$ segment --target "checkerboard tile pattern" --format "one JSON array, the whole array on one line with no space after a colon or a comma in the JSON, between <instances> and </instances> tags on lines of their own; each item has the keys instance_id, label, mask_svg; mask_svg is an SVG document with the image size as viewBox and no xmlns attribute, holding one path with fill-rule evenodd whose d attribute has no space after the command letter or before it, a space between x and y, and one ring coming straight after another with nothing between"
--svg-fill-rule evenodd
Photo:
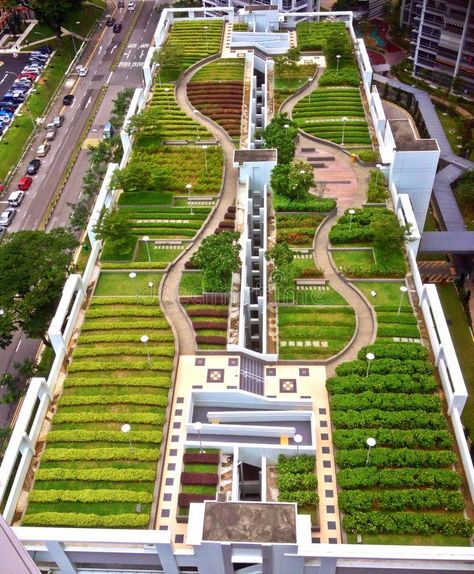
<instances>
[{"instance_id":1,"label":"checkerboard tile pattern","mask_svg":"<svg viewBox=\"0 0 474 574\"><path fill-rule=\"evenodd\" d=\"M225 370L223 369L208 369L207 374L207 382L210 383L222 383L224 380L224 376Z\"/></svg>"},{"instance_id":2,"label":"checkerboard tile pattern","mask_svg":"<svg viewBox=\"0 0 474 574\"><path fill-rule=\"evenodd\" d=\"M283 393L296 393L297 391L297 383L296 379L280 379L279 383L280 385L280 392Z\"/></svg>"}]
</instances>

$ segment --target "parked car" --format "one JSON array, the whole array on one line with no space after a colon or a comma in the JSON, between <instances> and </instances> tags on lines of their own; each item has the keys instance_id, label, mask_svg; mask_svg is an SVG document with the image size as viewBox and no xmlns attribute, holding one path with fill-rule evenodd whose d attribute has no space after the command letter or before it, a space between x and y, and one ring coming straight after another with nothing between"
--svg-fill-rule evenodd
<instances>
[{"instance_id":1,"label":"parked car","mask_svg":"<svg viewBox=\"0 0 474 574\"><path fill-rule=\"evenodd\" d=\"M26 78L34 82L39 74L38 73L28 72L22 72L22 73L18 75L18 79Z\"/></svg>"},{"instance_id":2,"label":"parked car","mask_svg":"<svg viewBox=\"0 0 474 574\"><path fill-rule=\"evenodd\" d=\"M48 124L46 133L45 138L48 141L52 141L55 139L56 133L56 126L55 128L54 124Z\"/></svg>"},{"instance_id":3,"label":"parked car","mask_svg":"<svg viewBox=\"0 0 474 574\"><path fill-rule=\"evenodd\" d=\"M34 175L37 174L40 168L41 164L41 160L35 158L29 162L26 172L28 176Z\"/></svg>"},{"instance_id":4,"label":"parked car","mask_svg":"<svg viewBox=\"0 0 474 574\"><path fill-rule=\"evenodd\" d=\"M107 16L106 21L106 26L110 26L109 27L113 26L115 22L115 18L111 16Z\"/></svg>"},{"instance_id":5,"label":"parked car","mask_svg":"<svg viewBox=\"0 0 474 574\"><path fill-rule=\"evenodd\" d=\"M74 100L74 95L72 94L67 94L69 95L65 95L63 99L63 105L67 106L72 105L72 104Z\"/></svg>"},{"instance_id":6,"label":"parked car","mask_svg":"<svg viewBox=\"0 0 474 574\"><path fill-rule=\"evenodd\" d=\"M78 70L78 74L80 77L84 77L87 76L88 70L88 69L84 67L80 67Z\"/></svg>"},{"instance_id":7,"label":"parked car","mask_svg":"<svg viewBox=\"0 0 474 574\"><path fill-rule=\"evenodd\" d=\"M10 207L18 207L22 202L24 198L25 194L23 191L18 190L12 193L11 193L9 197L8 198L8 203Z\"/></svg>"},{"instance_id":8,"label":"parked car","mask_svg":"<svg viewBox=\"0 0 474 574\"><path fill-rule=\"evenodd\" d=\"M19 181L17 186L19 190L24 191L28 190L34 180L31 177L27 176L23 176Z\"/></svg>"},{"instance_id":9,"label":"parked car","mask_svg":"<svg viewBox=\"0 0 474 574\"><path fill-rule=\"evenodd\" d=\"M121 23L115 23L113 27L113 32L116 33L120 33L123 27Z\"/></svg>"},{"instance_id":10,"label":"parked car","mask_svg":"<svg viewBox=\"0 0 474 574\"><path fill-rule=\"evenodd\" d=\"M12 114L14 114L16 108L13 104L9 103L2 103L4 104L0 104L0 111L4 111L9 112Z\"/></svg>"},{"instance_id":11,"label":"parked car","mask_svg":"<svg viewBox=\"0 0 474 574\"><path fill-rule=\"evenodd\" d=\"M128 11L134 11L136 6L136 2L129 2L128 5Z\"/></svg>"},{"instance_id":12,"label":"parked car","mask_svg":"<svg viewBox=\"0 0 474 574\"><path fill-rule=\"evenodd\" d=\"M4 227L8 227L10 225L14 218L16 214L16 209L14 208L6 208L0 215L0 226Z\"/></svg>"},{"instance_id":13,"label":"parked car","mask_svg":"<svg viewBox=\"0 0 474 574\"><path fill-rule=\"evenodd\" d=\"M37 148L36 155L39 157L46 157L48 153L51 148L50 144L42 144Z\"/></svg>"},{"instance_id":14,"label":"parked car","mask_svg":"<svg viewBox=\"0 0 474 574\"><path fill-rule=\"evenodd\" d=\"M64 121L64 116L62 115L57 115L59 116L54 116L53 120L52 124L53 123L56 128L61 127Z\"/></svg>"}]
</instances>

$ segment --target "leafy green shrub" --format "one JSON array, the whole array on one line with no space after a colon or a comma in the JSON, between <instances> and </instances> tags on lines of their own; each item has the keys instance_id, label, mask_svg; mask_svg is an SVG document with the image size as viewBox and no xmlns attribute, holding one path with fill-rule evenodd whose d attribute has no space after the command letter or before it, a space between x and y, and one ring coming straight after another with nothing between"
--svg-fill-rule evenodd
<instances>
[{"instance_id":1,"label":"leafy green shrub","mask_svg":"<svg viewBox=\"0 0 474 574\"><path fill-rule=\"evenodd\" d=\"M143 306L156 308L156 300L152 297L145 297L115 296L94 296L90 303L90 308L93 308L110 305L122 305Z\"/></svg>"},{"instance_id":2,"label":"leafy green shrub","mask_svg":"<svg viewBox=\"0 0 474 574\"><path fill-rule=\"evenodd\" d=\"M378 469L374 467L365 467L363 468L353 468L341 470L338 474L338 483L341 488L346 489L375 488L375 487L391 489L421 487L433 487L457 490L461 484L461 477L454 471L440 468L438 469L411 469L407 468L401 469Z\"/></svg>"},{"instance_id":3,"label":"leafy green shrub","mask_svg":"<svg viewBox=\"0 0 474 574\"><path fill-rule=\"evenodd\" d=\"M102 319L93 319L87 318L86 322L82 325L81 332L92 331L109 331L128 329L126 330L147 328L168 329L169 325L165 319L149 318L136 320L132 317L125 317L120 320Z\"/></svg>"},{"instance_id":4,"label":"leafy green shrub","mask_svg":"<svg viewBox=\"0 0 474 574\"><path fill-rule=\"evenodd\" d=\"M90 461L94 460L98 461L111 460L126 460L130 459L141 461L157 461L160 453L159 449L138 448L134 448L132 453L131 448L103 448L95 449L91 448L87 449L75 448L48 448L42 456L42 462L49 461Z\"/></svg>"},{"instance_id":5,"label":"leafy green shrub","mask_svg":"<svg viewBox=\"0 0 474 574\"><path fill-rule=\"evenodd\" d=\"M103 356L123 355L134 356L144 356L148 353L151 357L162 356L173 357L175 352L175 348L169 346L161 345L158 347L148 346L146 351L142 344L135 346L122 346L116 345L112 347L105 347L98 346L86 347L78 346L74 352L74 360L77 360L81 358L87 358Z\"/></svg>"},{"instance_id":6,"label":"leafy green shrub","mask_svg":"<svg viewBox=\"0 0 474 574\"><path fill-rule=\"evenodd\" d=\"M122 262L118 263L108 262L102 262L100 267L104 270L110 270L121 269L125 270L132 269L164 269L168 266L167 262L154 261L148 262L140 262L136 261L134 262Z\"/></svg>"},{"instance_id":7,"label":"leafy green shrub","mask_svg":"<svg viewBox=\"0 0 474 574\"><path fill-rule=\"evenodd\" d=\"M333 394L358 393L366 391L378 392L431 393L437 389L437 384L435 378L431 375L406 375L400 374L372 375L367 376L355 375L338 376L327 379L326 386L329 392ZM394 347L399 346L391 344ZM410 345L416 346L414 343Z\"/></svg>"},{"instance_id":8,"label":"leafy green shrub","mask_svg":"<svg viewBox=\"0 0 474 574\"><path fill-rule=\"evenodd\" d=\"M75 429L73 430L52 430L47 434L47 443L66 443L70 442L74 443L83 442L109 442L128 443L130 439L135 443L153 443L158 444L162 441L162 431L133 431L126 433L120 431L98 430L91 430Z\"/></svg>"},{"instance_id":9,"label":"leafy green shrub","mask_svg":"<svg viewBox=\"0 0 474 574\"><path fill-rule=\"evenodd\" d=\"M46 489L42 490L33 490L28 496L28 502L46 503L69 502L89 503L108 502L129 502L145 504L150 504L153 500L153 494L146 492L140 492L129 490L111 490L109 489L95 490L86 489L82 490L61 490Z\"/></svg>"},{"instance_id":10,"label":"leafy green shrub","mask_svg":"<svg viewBox=\"0 0 474 574\"><path fill-rule=\"evenodd\" d=\"M53 418L54 425L73 423L77 423L102 422L111 423L115 422L120 423L129 423L152 424L160 425L164 424L166 417L164 413L149 413L125 412L121 413L111 412L102 412L98 413L89 411L85 412L64 412L60 411ZM55 425L54 430L57 430Z\"/></svg>"},{"instance_id":11,"label":"leafy green shrub","mask_svg":"<svg viewBox=\"0 0 474 574\"><path fill-rule=\"evenodd\" d=\"M103 386L126 387L142 387L165 388L169 388L170 384L170 377L132 377L134 376L120 378L102 377L79 377L71 376L66 381L65 388L78 387L92 387Z\"/></svg>"},{"instance_id":12,"label":"leafy green shrub","mask_svg":"<svg viewBox=\"0 0 474 574\"><path fill-rule=\"evenodd\" d=\"M367 198L368 202L373 203L384 203L388 197L388 191L383 174L378 170L370 170L369 184Z\"/></svg>"},{"instance_id":13,"label":"leafy green shrub","mask_svg":"<svg viewBox=\"0 0 474 574\"><path fill-rule=\"evenodd\" d=\"M446 421L443 414L434 412L426 413L419 411L410 411L386 412L382 410L373 409L362 411L349 410L343 411L334 411L332 414L332 421L335 426L341 428L390 428L409 429L413 428L442 430L446 428Z\"/></svg>"},{"instance_id":14,"label":"leafy green shrub","mask_svg":"<svg viewBox=\"0 0 474 574\"><path fill-rule=\"evenodd\" d=\"M163 407L167 405L167 397L154 394L142 394L128 395L122 394L114 396L115 395L103 395L99 393L94 395L66 395L60 398L60 406L86 405L103 404L127 404L150 405L161 406Z\"/></svg>"},{"instance_id":15,"label":"leafy green shrub","mask_svg":"<svg viewBox=\"0 0 474 574\"><path fill-rule=\"evenodd\" d=\"M410 343L404 343L400 342L395 345L383 343L377 343L362 348L358 353L358 360L365 360L367 353L373 353L377 359L387 358L398 359L422 360L427 358L428 354L428 349L421 345Z\"/></svg>"},{"instance_id":16,"label":"leafy green shrub","mask_svg":"<svg viewBox=\"0 0 474 574\"><path fill-rule=\"evenodd\" d=\"M440 412L440 400L438 396L433 396L420 394L388 393L374 393L370 390L356 394L337 395L331 399L331 407L332 411L343 410L356 410L364 411L370 409L378 409L386 411L413 410L421 410L425 412Z\"/></svg>"},{"instance_id":17,"label":"leafy green shrub","mask_svg":"<svg viewBox=\"0 0 474 574\"><path fill-rule=\"evenodd\" d=\"M42 513L27 514L23 519L22 524L26 526L48 526L67 527L90 528L147 528L150 516L146 514L129 513L103 516L95 514L52 512L40 512Z\"/></svg>"},{"instance_id":18,"label":"leafy green shrub","mask_svg":"<svg viewBox=\"0 0 474 574\"><path fill-rule=\"evenodd\" d=\"M163 317L163 314L159 307L155 306L144 306L127 305L123 306L92 306L87 313L87 319L95 318L116 317L125 317L129 316L136 317L155 317L159 318Z\"/></svg>"},{"instance_id":19,"label":"leafy green shrub","mask_svg":"<svg viewBox=\"0 0 474 574\"><path fill-rule=\"evenodd\" d=\"M304 200L292 200L279 194L273 193L273 206L276 212L290 212L294 211L299 212L312 212L327 213L336 208L336 200L331 198L317 198L310 196Z\"/></svg>"},{"instance_id":20,"label":"leafy green shrub","mask_svg":"<svg viewBox=\"0 0 474 574\"><path fill-rule=\"evenodd\" d=\"M277 484L280 491L289 492L299 490L315 490L317 487L317 481L316 476L312 473L281 473L278 477Z\"/></svg>"},{"instance_id":21,"label":"leafy green shrub","mask_svg":"<svg viewBox=\"0 0 474 574\"><path fill-rule=\"evenodd\" d=\"M319 86L323 87L326 86L358 86L361 81L358 70L355 66L344 66L339 69L339 71L327 69L319 81Z\"/></svg>"},{"instance_id":22,"label":"leafy green shrub","mask_svg":"<svg viewBox=\"0 0 474 574\"><path fill-rule=\"evenodd\" d=\"M126 369L127 370L135 370L144 371L148 370L157 371L170 371L172 368L172 360L167 360L163 359L159 360L155 359L149 364L147 360L122 359L117 359L113 360L87 360L73 361L68 368L69 373L73 373L89 371L110 371Z\"/></svg>"},{"instance_id":23,"label":"leafy green shrub","mask_svg":"<svg viewBox=\"0 0 474 574\"><path fill-rule=\"evenodd\" d=\"M340 510L344 513L351 514L357 511L365 512L372 509L378 508L384 511L425 510L435 509L451 511L461 511L464 507L464 500L462 494L456 491L448 491L440 489L427 489L423 490L409 489L408 490L386 491L344 491L340 493L338 499Z\"/></svg>"},{"instance_id":24,"label":"leafy green shrub","mask_svg":"<svg viewBox=\"0 0 474 574\"><path fill-rule=\"evenodd\" d=\"M409 467L413 468L426 467L446 467L456 462L456 457L454 453L450 451L432 451L418 450L407 448L393 449L395 448L377 448L371 450L369 465L380 468L393 467ZM336 462L340 468L348 468L361 467L365 465L367 457L367 448L362 449L338 450L336 457Z\"/></svg>"},{"instance_id":25,"label":"leafy green shrub","mask_svg":"<svg viewBox=\"0 0 474 574\"><path fill-rule=\"evenodd\" d=\"M155 478L155 470L125 468L125 469L108 468L88 469L68 469L62 468L44 469L40 468L36 474L35 481L50 481L54 480L65 481L69 480L74 481L96 481L119 482L152 482Z\"/></svg>"},{"instance_id":26,"label":"leafy green shrub","mask_svg":"<svg viewBox=\"0 0 474 574\"><path fill-rule=\"evenodd\" d=\"M303 474L315 472L315 457L308 455L300 455L296 457L287 457L284 455L279 455L278 460L278 464L277 469L279 474L282 473Z\"/></svg>"},{"instance_id":27,"label":"leafy green shrub","mask_svg":"<svg viewBox=\"0 0 474 574\"><path fill-rule=\"evenodd\" d=\"M370 374L377 374L381 375L397 373L406 374L420 374L433 375L433 366L426 361L418 360L402 360L386 358L387 359L375 359L371 361L370 370ZM336 374L340 376L354 374L361 375L365 375L367 368L367 361L357 360L341 364L336 367Z\"/></svg>"},{"instance_id":28,"label":"leafy green shrub","mask_svg":"<svg viewBox=\"0 0 474 574\"><path fill-rule=\"evenodd\" d=\"M278 499L281 502L294 502L301 506L307 507L308 506L312 506L316 507L319 503L319 499L318 495L315 491L299 490L288 492L280 491Z\"/></svg>"},{"instance_id":29,"label":"leafy green shrub","mask_svg":"<svg viewBox=\"0 0 474 574\"><path fill-rule=\"evenodd\" d=\"M415 339L420 337L420 333L418 329L417 325L396 324L396 323L385 325L378 323L377 337L394 337L415 338ZM403 272L400 270L400 274Z\"/></svg>"},{"instance_id":30,"label":"leafy green shrub","mask_svg":"<svg viewBox=\"0 0 474 574\"><path fill-rule=\"evenodd\" d=\"M439 533L450 536L456 535L468 537L472 535L473 529L472 523L462 517L452 516L442 514L420 513L396 512L392 513L378 512L355 512L356 513L344 517L343 524L345 531L352 533L361 532L369 534L409 534L428 535Z\"/></svg>"},{"instance_id":31,"label":"leafy green shrub","mask_svg":"<svg viewBox=\"0 0 474 574\"><path fill-rule=\"evenodd\" d=\"M364 429L349 430L338 429L333 432L333 443L337 449L345 449L366 448L366 441L368 436L376 438L378 447L407 448L421 448L425 449L442 448L450 448L452 444L452 436L447 430L434 430L418 429L410 430L388 429Z\"/></svg>"},{"instance_id":32,"label":"leafy green shrub","mask_svg":"<svg viewBox=\"0 0 474 574\"><path fill-rule=\"evenodd\" d=\"M378 152L369 149L365 150L358 150L357 155L361 161L369 163L373 163L377 161L378 161L379 157Z\"/></svg>"}]
</instances>

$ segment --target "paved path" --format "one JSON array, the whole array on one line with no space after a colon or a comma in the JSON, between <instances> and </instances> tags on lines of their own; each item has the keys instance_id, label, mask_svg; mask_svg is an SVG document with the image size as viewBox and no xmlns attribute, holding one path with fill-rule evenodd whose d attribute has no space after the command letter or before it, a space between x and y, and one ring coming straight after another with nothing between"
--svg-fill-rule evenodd
<instances>
[{"instance_id":1,"label":"paved path","mask_svg":"<svg viewBox=\"0 0 474 574\"><path fill-rule=\"evenodd\" d=\"M216 140L220 142L223 150L225 171L221 195L217 204L209 220L197 235L191 247L170 269L163 279L161 300L167 319L173 326L178 342L179 355L186 355L195 354L196 348L194 330L186 313L179 301L179 286L186 262L197 250L202 239L213 234L218 225L222 221L229 206L233 205L236 195L238 183L238 171L233 165L233 159L234 147L231 139L225 131L203 115L199 114L197 120L211 132ZM183 74L176 84L175 95L179 106L187 115L196 120L196 117L186 95L186 86L191 77L199 68Z\"/></svg>"}]
</instances>

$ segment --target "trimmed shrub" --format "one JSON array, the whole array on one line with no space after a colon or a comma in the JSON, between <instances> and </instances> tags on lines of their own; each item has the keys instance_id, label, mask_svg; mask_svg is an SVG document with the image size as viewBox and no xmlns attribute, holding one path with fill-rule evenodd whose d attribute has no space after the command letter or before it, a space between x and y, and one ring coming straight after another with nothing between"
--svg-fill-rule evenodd
<instances>
[{"instance_id":1,"label":"trimmed shrub","mask_svg":"<svg viewBox=\"0 0 474 574\"><path fill-rule=\"evenodd\" d=\"M420 487L435 487L456 490L461 486L461 477L454 471L440 468L438 469L412 469L408 468L400 469L378 469L374 467L365 467L363 468L354 468L341 470L338 474L338 482L340 487L344 489L371 488L377 487L390 489Z\"/></svg>"},{"instance_id":2,"label":"trimmed shrub","mask_svg":"<svg viewBox=\"0 0 474 574\"><path fill-rule=\"evenodd\" d=\"M82 490L44 490L33 490L28 496L28 502L46 503L69 502L89 503L108 502L129 502L145 504L150 504L153 500L153 494L146 492L140 492L129 490L111 490L109 489L95 490L86 489Z\"/></svg>"},{"instance_id":3,"label":"trimmed shrub","mask_svg":"<svg viewBox=\"0 0 474 574\"><path fill-rule=\"evenodd\" d=\"M370 371L371 374L379 374L381 375L399 373L404 374L421 374L432 375L434 368L431 364L426 361L418 360L408 360L388 359L376 359L371 362ZM361 375L365 375L367 368L367 361L356 360L340 364L336 368L336 375L341 376L354 374Z\"/></svg>"},{"instance_id":4,"label":"trimmed shrub","mask_svg":"<svg viewBox=\"0 0 474 574\"><path fill-rule=\"evenodd\" d=\"M69 480L74 481L96 481L119 482L152 482L155 478L155 470L139 469L132 469L128 468L124 469L109 468L91 469L67 469L63 468L45 469L40 468L36 474L35 481L53 481L51 480L65 481Z\"/></svg>"},{"instance_id":5,"label":"trimmed shrub","mask_svg":"<svg viewBox=\"0 0 474 574\"><path fill-rule=\"evenodd\" d=\"M198 463L199 464L213 464L217 465L219 462L219 453L185 453L183 456L183 462L186 464Z\"/></svg>"},{"instance_id":6,"label":"trimmed shrub","mask_svg":"<svg viewBox=\"0 0 474 574\"><path fill-rule=\"evenodd\" d=\"M150 518L148 514L138 514L134 513L110 515L103 516L95 514L53 512L44 512L40 513L28 514L23 518L22 525L27 526L47 526L89 528L146 528Z\"/></svg>"},{"instance_id":7,"label":"trimmed shrub","mask_svg":"<svg viewBox=\"0 0 474 574\"><path fill-rule=\"evenodd\" d=\"M159 449L134 448L133 451L129 448L100 448L96 449L68 448L48 448L41 457L42 462L53 461L89 461L122 460L157 461L160 453Z\"/></svg>"},{"instance_id":8,"label":"trimmed shrub","mask_svg":"<svg viewBox=\"0 0 474 574\"><path fill-rule=\"evenodd\" d=\"M358 393L366 391L378 392L383 393L387 392L420 393L433 393L437 388L437 384L433 375L405 375L401 374L393 375L388 374L383 376L382 375L370 375L368 377L357 375L338 376L327 379L326 384L328 391L333 394Z\"/></svg>"},{"instance_id":9,"label":"trimmed shrub","mask_svg":"<svg viewBox=\"0 0 474 574\"><path fill-rule=\"evenodd\" d=\"M277 484L280 492L284 491L289 492L299 490L315 490L317 487L317 481L316 476L312 473L283 473L278 475Z\"/></svg>"},{"instance_id":10,"label":"trimmed shrub","mask_svg":"<svg viewBox=\"0 0 474 574\"><path fill-rule=\"evenodd\" d=\"M163 413L148 413L126 412L121 413L107 412L95 413L97 412L58 412L54 417L53 421L54 425L52 429L56 430L56 425L71 423L85 423L102 422L111 423L115 422L120 423L130 423L153 424L160 425L164 424L166 417L163 408Z\"/></svg>"},{"instance_id":11,"label":"trimmed shrub","mask_svg":"<svg viewBox=\"0 0 474 574\"><path fill-rule=\"evenodd\" d=\"M336 200L331 198L325 198L321 199L310 196L306 199L302 200L294 200L284 196L274 193L273 194L273 206L276 212L312 212L327 213L336 208Z\"/></svg>"},{"instance_id":12,"label":"trimmed shrub","mask_svg":"<svg viewBox=\"0 0 474 574\"><path fill-rule=\"evenodd\" d=\"M430 467L447 467L456 462L456 455L450 451L429 451L406 448L394 449L396 448L375 448L370 454L369 466L382 468L391 467L409 467L413 468ZM336 462L340 468L347 468L362 467L365 465L367 456L367 449L338 450L336 454Z\"/></svg>"},{"instance_id":13,"label":"trimmed shrub","mask_svg":"<svg viewBox=\"0 0 474 574\"><path fill-rule=\"evenodd\" d=\"M102 377L98 376L84 377L80 377L70 376L66 381L65 386L66 388L75 387L94 387L103 386L126 387L141 387L164 388L169 388L171 383L169 377L132 377L134 376L120 378Z\"/></svg>"},{"instance_id":14,"label":"trimmed shrub","mask_svg":"<svg viewBox=\"0 0 474 574\"><path fill-rule=\"evenodd\" d=\"M448 491L441 489L427 489L421 490L409 489L407 490L385 491L344 491L340 493L338 498L340 510L344 513L348 513L352 514L356 511L366 512L368 510L377 508L384 511L421 510L425 510L436 509L450 511L461 511L464 507L464 500L462 494L456 491Z\"/></svg>"},{"instance_id":15,"label":"trimmed shrub","mask_svg":"<svg viewBox=\"0 0 474 574\"><path fill-rule=\"evenodd\" d=\"M334 411L332 414L332 421L335 426L339 428L386 428L411 429L415 428L420 429L430 429L443 430L447 428L446 420L442 413L417 411L410 411L386 412L382 410L373 409L362 411L349 410L345 411Z\"/></svg>"},{"instance_id":16,"label":"trimmed shrub","mask_svg":"<svg viewBox=\"0 0 474 574\"><path fill-rule=\"evenodd\" d=\"M333 411L338 410L357 410L364 411L370 409L379 409L387 411L412 410L419 410L433 412L439 412L440 408L440 400L438 396L434 396L412 393L414 394L392 393L374 393L371 391L367 391L357 394L336 395L331 400L331 407Z\"/></svg>"},{"instance_id":17,"label":"trimmed shrub","mask_svg":"<svg viewBox=\"0 0 474 574\"><path fill-rule=\"evenodd\" d=\"M368 436L376 438L377 446L383 447L402 448L421 448L425 449L442 448L450 448L452 444L452 435L446 430L432 430L416 429L412 430L384 429L358 429L350 430L338 429L333 432L333 443L337 449L345 449L366 448L366 440Z\"/></svg>"},{"instance_id":18,"label":"trimmed shrub","mask_svg":"<svg viewBox=\"0 0 474 574\"><path fill-rule=\"evenodd\" d=\"M182 508L188 508L190 505L190 503L198 503L203 502L207 500L215 500L215 495L198 494L190 493L180 493L178 496L178 506Z\"/></svg>"},{"instance_id":19,"label":"trimmed shrub","mask_svg":"<svg viewBox=\"0 0 474 574\"><path fill-rule=\"evenodd\" d=\"M181 484L192 485L218 485L218 475L211 473L201 473L181 472Z\"/></svg>"},{"instance_id":20,"label":"trimmed shrub","mask_svg":"<svg viewBox=\"0 0 474 574\"><path fill-rule=\"evenodd\" d=\"M287 457L283 455L279 455L278 460L278 464L277 468L279 473L283 473L302 474L311 473L315 471L315 465L316 461L314 456L306 455L300 455L297 457Z\"/></svg>"},{"instance_id":21,"label":"trimmed shrub","mask_svg":"<svg viewBox=\"0 0 474 574\"><path fill-rule=\"evenodd\" d=\"M358 360L366 360L367 353L373 353L377 359L388 358L406 360L423 360L427 358L428 354L428 349L418 344L398 342L396 345L383 343L376 343L362 348L358 353ZM413 318L416 324L416 318Z\"/></svg>"},{"instance_id":22,"label":"trimmed shrub","mask_svg":"<svg viewBox=\"0 0 474 574\"><path fill-rule=\"evenodd\" d=\"M96 430L91 430L75 429L73 430L51 430L47 436L47 443L90 442L105 442L128 443L130 439L135 443L153 443L158 444L162 441L162 431L132 431L129 433L124 433L120 431Z\"/></svg>"},{"instance_id":23,"label":"trimmed shrub","mask_svg":"<svg viewBox=\"0 0 474 574\"><path fill-rule=\"evenodd\" d=\"M129 394L107 395L98 393L94 395L67 395L60 398L60 406L88 405L101 404L126 404L149 405L161 406L163 407L167 405L167 397L153 394L147 394L135 395Z\"/></svg>"},{"instance_id":24,"label":"trimmed shrub","mask_svg":"<svg viewBox=\"0 0 474 574\"><path fill-rule=\"evenodd\" d=\"M149 370L156 371L170 371L172 368L172 361L163 359L159 360L155 359L149 364L147 360L127 359L122 359L109 360L104 359L93 361L94 360L85 361L87 360L75 361L68 368L69 373L92 371L136 370L143 371Z\"/></svg>"},{"instance_id":25,"label":"trimmed shrub","mask_svg":"<svg viewBox=\"0 0 474 574\"><path fill-rule=\"evenodd\" d=\"M281 502L294 502L301 506L310 506L317 507L319 500L318 494L314 491L302 490L295 490L290 492L280 491L278 499Z\"/></svg>"}]
</instances>

